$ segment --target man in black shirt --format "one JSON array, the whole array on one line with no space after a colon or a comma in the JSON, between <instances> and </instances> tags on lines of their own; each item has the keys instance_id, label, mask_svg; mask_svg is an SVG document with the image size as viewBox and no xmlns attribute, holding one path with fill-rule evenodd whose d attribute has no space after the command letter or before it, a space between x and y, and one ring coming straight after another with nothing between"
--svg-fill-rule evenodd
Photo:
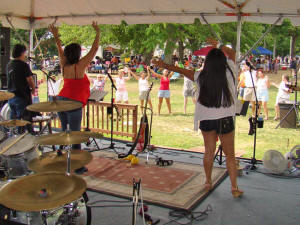
<instances>
[{"instance_id":1,"label":"man in black shirt","mask_svg":"<svg viewBox=\"0 0 300 225\"><path fill-rule=\"evenodd\" d=\"M11 113L10 118L13 119L20 119L31 120L30 113L26 110L26 106L32 104L31 94L35 92L35 83L29 66L26 62L27 55L27 51L25 46L17 43L14 47L12 54L13 60L10 61L7 66L8 91L14 93L15 97L9 100L8 102L11 109Z\"/></svg>"}]
</instances>

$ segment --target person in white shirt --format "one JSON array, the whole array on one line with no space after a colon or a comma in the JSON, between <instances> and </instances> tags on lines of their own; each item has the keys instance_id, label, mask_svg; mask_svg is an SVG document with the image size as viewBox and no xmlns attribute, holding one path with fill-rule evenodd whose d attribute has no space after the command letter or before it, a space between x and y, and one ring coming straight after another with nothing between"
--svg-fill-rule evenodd
<instances>
[{"instance_id":1,"label":"person in white shirt","mask_svg":"<svg viewBox=\"0 0 300 225\"><path fill-rule=\"evenodd\" d=\"M57 77L55 76L51 76L52 79L48 79L48 99L49 101L53 101L53 98L59 94L61 82L62 80L61 78L57 80L56 81Z\"/></svg>"},{"instance_id":2,"label":"person in white shirt","mask_svg":"<svg viewBox=\"0 0 300 225\"><path fill-rule=\"evenodd\" d=\"M186 77L184 77L183 91L184 101L184 114L186 114L186 110L188 101L188 97L191 97L194 104L196 103L195 94L196 90L194 86L194 82L189 79Z\"/></svg>"},{"instance_id":3,"label":"person in white shirt","mask_svg":"<svg viewBox=\"0 0 300 225\"><path fill-rule=\"evenodd\" d=\"M120 69L118 73L118 77L114 79L116 86L117 89L116 94L116 102L119 103L125 102L123 103L127 104L129 103L128 98L128 93L126 87L126 81L130 80L132 74L128 73L128 77L124 77L125 73L123 69Z\"/></svg>"},{"instance_id":4,"label":"person in white shirt","mask_svg":"<svg viewBox=\"0 0 300 225\"><path fill-rule=\"evenodd\" d=\"M275 108L275 116L274 120L278 120L279 118L279 103L288 103L290 99L290 90L286 85L289 81L289 76L287 75L282 75L282 80L279 86L273 83L271 83L279 89L278 92L276 99Z\"/></svg>"},{"instance_id":5,"label":"person in white shirt","mask_svg":"<svg viewBox=\"0 0 300 225\"><path fill-rule=\"evenodd\" d=\"M270 83L268 77L263 74L262 70L259 70L257 71L258 79L256 84L257 88L257 96L259 103L258 115L259 115L261 110L261 106L262 106L265 114L265 120L268 120L268 112L267 103L269 99L269 93L268 89L270 88Z\"/></svg>"},{"instance_id":6,"label":"person in white shirt","mask_svg":"<svg viewBox=\"0 0 300 225\"><path fill-rule=\"evenodd\" d=\"M148 69L147 71L147 75L145 71L140 72L140 76L139 76L133 72L129 69L128 68L128 73L130 73L137 81L138 79L139 91L139 98L140 102L141 112L143 112L144 102L146 99L147 101L147 95L149 88L149 84L148 82L150 78L150 73ZM148 103L151 109L153 108L151 99L149 94Z\"/></svg>"},{"instance_id":7,"label":"person in white shirt","mask_svg":"<svg viewBox=\"0 0 300 225\"><path fill-rule=\"evenodd\" d=\"M255 104L256 98L255 100L255 95L254 91L256 84L257 80L256 71L254 70L253 69L250 73L250 69L245 63L244 66L244 70L245 82L245 86L243 100L246 101L250 101L252 108L252 117L255 117L255 108L256 108ZM253 77L251 79L251 74L252 76ZM253 81L252 83L252 79L253 78ZM254 86L253 84L254 82Z\"/></svg>"},{"instance_id":8,"label":"person in white shirt","mask_svg":"<svg viewBox=\"0 0 300 225\"><path fill-rule=\"evenodd\" d=\"M235 77L233 73L234 69L235 52L233 49L223 46L221 49L213 48L206 57L203 69L202 71L197 72L166 64L161 61L154 62L159 66L166 69L183 74L191 80L196 82L197 88L196 98L197 100L194 119L195 121L196 129L198 129L198 123L200 120L200 129L204 139L205 149L205 153L203 161L206 178L205 188L207 192L213 190L212 181L212 172L213 164L216 148L216 141L218 136L220 138L223 151L226 155L226 166L230 176L232 195L236 198L243 195L243 191L240 190L237 185L237 173L234 146L234 124L233 120L236 110L236 97ZM218 43L210 38L210 42L214 47ZM228 55L228 61L224 53L224 52Z\"/></svg>"}]
</instances>

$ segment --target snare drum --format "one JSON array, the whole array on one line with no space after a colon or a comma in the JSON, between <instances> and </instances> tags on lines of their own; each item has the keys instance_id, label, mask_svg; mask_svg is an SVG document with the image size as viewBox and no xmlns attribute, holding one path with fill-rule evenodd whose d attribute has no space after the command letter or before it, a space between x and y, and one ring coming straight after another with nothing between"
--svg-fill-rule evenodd
<instances>
[{"instance_id":1,"label":"snare drum","mask_svg":"<svg viewBox=\"0 0 300 225\"><path fill-rule=\"evenodd\" d=\"M30 173L30 171L27 166L27 162L39 156L36 147L34 143L35 137L29 134L26 134L23 138L18 141L7 150L6 152L1 155L0 162L0 167L4 168L6 175L8 179L16 178L22 176L24 176ZM20 137L18 136L14 137L12 137L7 139L3 142L0 145L0 152L6 146L10 145L14 142Z\"/></svg>"},{"instance_id":2,"label":"snare drum","mask_svg":"<svg viewBox=\"0 0 300 225\"><path fill-rule=\"evenodd\" d=\"M39 225L43 224L48 225L56 225L60 224L67 225L90 225L91 221L91 214L90 207L86 206L86 202L84 197L77 200L58 208L51 210L44 210L40 212L26 212L12 211L11 213L10 220L14 222L23 223L21 224ZM12 213L15 214L13 219Z\"/></svg>"}]
</instances>

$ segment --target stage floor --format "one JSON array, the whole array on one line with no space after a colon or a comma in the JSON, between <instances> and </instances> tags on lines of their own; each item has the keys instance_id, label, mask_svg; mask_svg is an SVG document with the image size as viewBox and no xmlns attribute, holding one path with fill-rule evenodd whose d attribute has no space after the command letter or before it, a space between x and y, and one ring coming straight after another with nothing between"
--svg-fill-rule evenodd
<instances>
[{"instance_id":1,"label":"stage floor","mask_svg":"<svg viewBox=\"0 0 300 225\"><path fill-rule=\"evenodd\" d=\"M233 199L230 190L230 181L228 177L202 202L192 211L200 211L205 210L210 204L213 209L204 220L193 222L192 224L215 225L294 225L299 224L300 195L299 190L300 178L287 179L272 177L256 172L251 172L248 174L244 173L238 180L239 186L245 193L242 199ZM132 207L127 207L114 206L110 207L92 207L92 225L128 225L132 224L131 219ZM165 159L171 159L180 162L187 162L197 164L201 164L203 155L200 153L194 153L160 148L154 152ZM149 213L153 218L160 219L160 224L174 225L179 223L174 222L168 223L170 219L168 216L170 209L148 204L149 208ZM104 194L88 191L90 202L94 202L99 200L116 201L124 201L125 199L115 197ZM117 205L121 203L107 202L97 202L98 206L109 205ZM108 142L101 140L101 147L107 146ZM138 216L138 224L143 224L140 216ZM117 143L117 147L122 146L126 146L122 143ZM187 223L187 220L179 220L183 224ZM242 161L241 166L245 165Z\"/></svg>"}]
</instances>

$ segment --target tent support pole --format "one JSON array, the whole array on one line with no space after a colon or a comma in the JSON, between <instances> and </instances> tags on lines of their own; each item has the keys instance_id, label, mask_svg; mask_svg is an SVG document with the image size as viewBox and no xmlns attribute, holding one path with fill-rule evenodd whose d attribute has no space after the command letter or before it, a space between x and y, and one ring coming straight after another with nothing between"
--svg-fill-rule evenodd
<instances>
[{"instance_id":1,"label":"tent support pole","mask_svg":"<svg viewBox=\"0 0 300 225\"><path fill-rule=\"evenodd\" d=\"M34 30L32 26L31 26L29 34L29 57L33 57L34 53L33 40ZM32 71L32 61L30 61L30 67Z\"/></svg>"},{"instance_id":2,"label":"tent support pole","mask_svg":"<svg viewBox=\"0 0 300 225\"><path fill-rule=\"evenodd\" d=\"M9 24L11 28L15 33L18 39L28 48L28 43L25 41L24 40L14 26L8 16L6 16L6 19Z\"/></svg>"},{"instance_id":3,"label":"tent support pole","mask_svg":"<svg viewBox=\"0 0 300 225\"><path fill-rule=\"evenodd\" d=\"M216 37L219 42L219 43L223 43L221 39L217 34L214 29L211 25L212 24L209 24L204 15L201 13L200 15L202 19L206 24L206 26L207 24L212 34Z\"/></svg>"},{"instance_id":4,"label":"tent support pole","mask_svg":"<svg viewBox=\"0 0 300 225\"><path fill-rule=\"evenodd\" d=\"M240 51L241 37L242 21L241 13L239 13L237 17L237 33L236 50L236 78L237 78L239 70L239 65Z\"/></svg>"},{"instance_id":5,"label":"tent support pole","mask_svg":"<svg viewBox=\"0 0 300 225\"><path fill-rule=\"evenodd\" d=\"M239 62L243 61L256 46L261 42L268 33L270 33L270 32L273 28L276 25L281 21L282 17L281 15L265 32L254 44L244 55L239 58L237 59L239 59L238 62Z\"/></svg>"}]
</instances>

